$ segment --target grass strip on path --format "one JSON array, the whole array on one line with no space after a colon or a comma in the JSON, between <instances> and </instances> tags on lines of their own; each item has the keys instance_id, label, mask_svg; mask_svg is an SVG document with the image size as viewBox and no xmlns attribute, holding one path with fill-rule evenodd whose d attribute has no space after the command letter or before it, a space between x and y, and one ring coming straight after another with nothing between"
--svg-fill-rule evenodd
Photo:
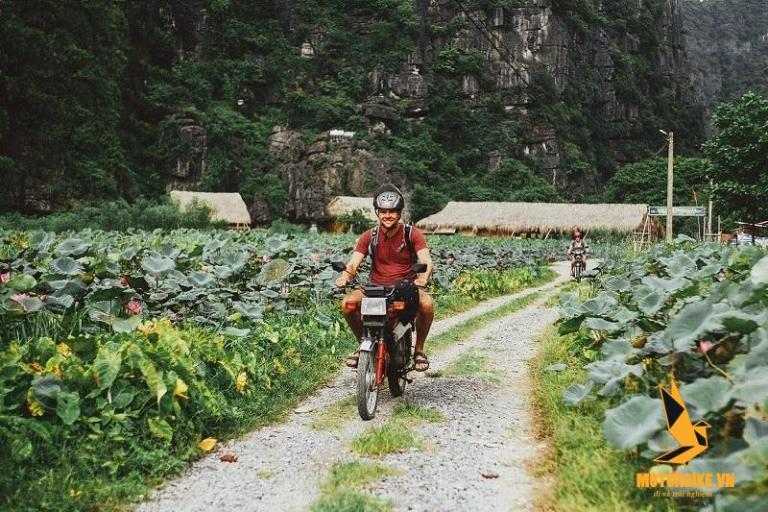
<instances>
[{"instance_id":1,"label":"grass strip on path","mask_svg":"<svg viewBox=\"0 0 768 512\"><path fill-rule=\"evenodd\" d=\"M563 512L577 510L621 512L681 510L672 498L654 497L652 493L638 492L635 487L635 473L642 471L627 453L610 447L603 435L602 423L609 404L605 401L586 402L574 407L567 406L562 399L563 391L572 384L584 382L586 371L579 361L569 353L569 346L573 341L573 335L559 336L554 325L542 334L539 353L531 369L534 386L534 400L537 435L548 441L549 447L546 456L539 458L531 469L536 478L553 478L555 484L546 486L550 494L538 496L538 508ZM543 370L553 363L566 363L567 369L560 372Z\"/></svg>"},{"instance_id":2,"label":"grass strip on path","mask_svg":"<svg viewBox=\"0 0 768 512\"><path fill-rule=\"evenodd\" d=\"M365 485L387 476L403 474L399 470L385 465L363 461L354 460L335 464L331 470L330 476L321 486L322 495L310 508L311 512L383 512L391 510L392 503L361 492L360 488Z\"/></svg>"}]
</instances>

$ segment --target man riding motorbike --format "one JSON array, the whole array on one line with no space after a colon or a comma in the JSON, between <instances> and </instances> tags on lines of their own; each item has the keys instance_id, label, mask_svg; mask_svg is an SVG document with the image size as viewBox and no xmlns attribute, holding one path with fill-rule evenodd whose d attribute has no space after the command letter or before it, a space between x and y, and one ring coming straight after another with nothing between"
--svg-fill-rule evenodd
<instances>
[{"instance_id":1,"label":"man riding motorbike","mask_svg":"<svg viewBox=\"0 0 768 512\"><path fill-rule=\"evenodd\" d=\"M433 302L431 296L424 290L432 271L432 262L423 233L417 228L403 225L400 221L405 202L403 196L397 188L387 184L376 191L373 204L379 221L379 225L363 233L358 240L352 256L346 265L346 269L340 274L336 281L337 287L343 288L354 278L360 265L366 256L372 256L371 283L386 286L393 286L404 279L411 279L419 289L419 305L415 323L417 332L414 353L414 370L425 371L429 368L429 361L424 352L424 344L434 317ZM356 338L360 340L364 334L359 308L353 309L344 308L344 304L350 302L361 302L363 295L362 290L354 289L347 293L342 302L342 308L345 318ZM345 365L356 369L358 362L358 350L346 356ZM416 276L411 267L417 262L427 264L427 271Z\"/></svg>"},{"instance_id":2,"label":"man riding motorbike","mask_svg":"<svg viewBox=\"0 0 768 512\"><path fill-rule=\"evenodd\" d=\"M567 254L571 263L571 276L574 276L575 258L573 253L575 249L582 249L582 262L583 266L582 270L586 270L588 251L588 247L582 237L582 232L577 228L572 231L572 240L567 250Z\"/></svg>"}]
</instances>

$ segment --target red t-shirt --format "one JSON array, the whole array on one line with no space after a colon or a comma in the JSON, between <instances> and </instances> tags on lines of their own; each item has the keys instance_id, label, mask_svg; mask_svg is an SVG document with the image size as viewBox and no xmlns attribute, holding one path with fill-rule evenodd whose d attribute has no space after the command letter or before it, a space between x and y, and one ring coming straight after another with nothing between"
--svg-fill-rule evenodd
<instances>
[{"instance_id":1,"label":"red t-shirt","mask_svg":"<svg viewBox=\"0 0 768 512\"><path fill-rule=\"evenodd\" d=\"M416 275L412 270L413 263L410 252L405 242L405 232L401 223L392 234L385 235L379 225L378 241L375 254L375 263L370 278L372 283L388 286L393 286L403 279L415 279ZM411 241L415 252L427 248L426 241L422 231L412 226ZM359 237L355 251L367 255L372 236L371 230L367 230Z\"/></svg>"}]
</instances>

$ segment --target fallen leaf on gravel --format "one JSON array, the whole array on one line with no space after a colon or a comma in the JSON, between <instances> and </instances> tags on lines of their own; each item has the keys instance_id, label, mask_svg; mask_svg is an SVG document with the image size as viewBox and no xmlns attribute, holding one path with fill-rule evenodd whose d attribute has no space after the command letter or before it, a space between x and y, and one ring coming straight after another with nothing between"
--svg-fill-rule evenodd
<instances>
[{"instance_id":1,"label":"fallen leaf on gravel","mask_svg":"<svg viewBox=\"0 0 768 512\"><path fill-rule=\"evenodd\" d=\"M301 414L305 414L314 411L314 408L307 406L302 406L304 407L299 407L294 410L295 413Z\"/></svg>"},{"instance_id":2,"label":"fallen leaf on gravel","mask_svg":"<svg viewBox=\"0 0 768 512\"><path fill-rule=\"evenodd\" d=\"M210 437L201 441L198 445L200 449L206 452L207 452L213 449L217 442L217 439Z\"/></svg>"},{"instance_id":3,"label":"fallen leaf on gravel","mask_svg":"<svg viewBox=\"0 0 768 512\"><path fill-rule=\"evenodd\" d=\"M498 474L492 471L488 471L484 472L481 472L481 474L484 478L489 479L490 479L498 478L500 476Z\"/></svg>"},{"instance_id":4,"label":"fallen leaf on gravel","mask_svg":"<svg viewBox=\"0 0 768 512\"><path fill-rule=\"evenodd\" d=\"M236 456L232 454L225 454L220 457L220 461L225 462L233 463L238 461L238 456Z\"/></svg>"}]
</instances>

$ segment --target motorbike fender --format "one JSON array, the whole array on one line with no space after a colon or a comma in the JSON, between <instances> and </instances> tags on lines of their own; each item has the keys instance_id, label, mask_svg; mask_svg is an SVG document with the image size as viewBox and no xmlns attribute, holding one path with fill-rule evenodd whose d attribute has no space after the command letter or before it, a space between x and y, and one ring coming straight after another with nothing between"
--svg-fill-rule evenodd
<instances>
[{"instance_id":1,"label":"motorbike fender","mask_svg":"<svg viewBox=\"0 0 768 512\"><path fill-rule=\"evenodd\" d=\"M360 347L359 345L359 350L363 351L370 352L373 350L374 346L375 345L373 340L364 338L361 342Z\"/></svg>"}]
</instances>

